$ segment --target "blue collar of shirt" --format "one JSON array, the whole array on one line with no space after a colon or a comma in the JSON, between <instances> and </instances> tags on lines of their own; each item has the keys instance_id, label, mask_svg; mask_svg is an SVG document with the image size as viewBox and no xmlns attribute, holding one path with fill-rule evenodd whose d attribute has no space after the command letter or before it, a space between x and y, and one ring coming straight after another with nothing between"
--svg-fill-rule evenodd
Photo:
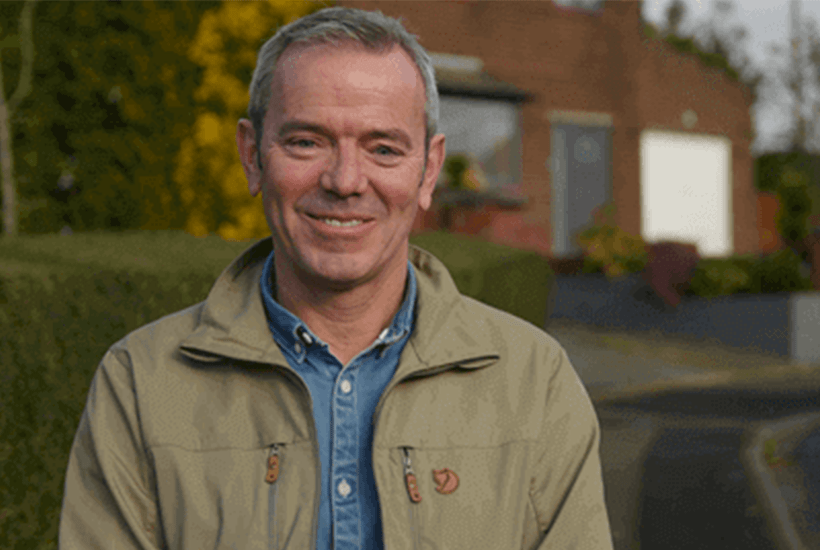
<instances>
[{"instance_id":1,"label":"blue collar of shirt","mask_svg":"<svg viewBox=\"0 0 820 550\"><path fill-rule=\"evenodd\" d=\"M304 361L308 348L317 345L326 349L328 345L316 336L303 321L279 304L273 297L273 266L274 250L266 260L260 281L263 304L267 313L270 329L275 340L286 354L300 364ZM408 260L408 273L403 302L390 324L368 348L358 355L366 354L376 346L388 347L401 340L412 332L414 319L414 312L417 290L417 284L412 265Z\"/></svg>"}]
</instances>

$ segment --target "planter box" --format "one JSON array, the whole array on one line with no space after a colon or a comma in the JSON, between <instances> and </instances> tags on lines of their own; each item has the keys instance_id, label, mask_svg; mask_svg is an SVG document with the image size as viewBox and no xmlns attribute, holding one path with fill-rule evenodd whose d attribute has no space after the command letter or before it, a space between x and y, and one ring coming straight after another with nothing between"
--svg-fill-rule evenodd
<instances>
[{"instance_id":1,"label":"planter box","mask_svg":"<svg viewBox=\"0 0 820 550\"><path fill-rule=\"evenodd\" d=\"M741 348L754 348L787 357L798 363L820 363L820 292L736 295L707 299L685 295L676 309L664 309L659 299L653 303L654 295L646 292L646 286L640 274L631 274L609 282L604 274L573 275L556 275L549 311L549 319L569 319L592 325L639 331L646 331L653 328L669 334L689 335L699 338L713 337L725 345Z\"/></svg>"}]
</instances>

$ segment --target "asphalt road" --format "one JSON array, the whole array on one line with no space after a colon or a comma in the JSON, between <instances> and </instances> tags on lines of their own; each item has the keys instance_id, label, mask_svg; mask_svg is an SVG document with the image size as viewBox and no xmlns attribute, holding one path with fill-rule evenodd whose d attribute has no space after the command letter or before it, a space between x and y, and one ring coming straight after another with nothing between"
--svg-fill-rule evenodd
<instances>
[{"instance_id":1,"label":"asphalt road","mask_svg":"<svg viewBox=\"0 0 820 550\"><path fill-rule=\"evenodd\" d=\"M813 543L820 543L820 428L817 428L795 448L794 460L798 462L802 471L802 481L806 494L807 500L805 509L801 510L801 514L805 531L812 534Z\"/></svg>"},{"instance_id":2,"label":"asphalt road","mask_svg":"<svg viewBox=\"0 0 820 550\"><path fill-rule=\"evenodd\" d=\"M683 549L716 550L773 550L778 548L761 504L750 483L749 474L741 460L743 449L749 442L749 435L765 422L797 413L820 410L816 400L798 397L694 393L643 399L621 404L599 404L597 408L602 429L601 451L608 505L616 550L669 550ZM815 457L819 440L811 437L799 449Z\"/></svg>"},{"instance_id":3,"label":"asphalt road","mask_svg":"<svg viewBox=\"0 0 820 550\"><path fill-rule=\"evenodd\" d=\"M673 550L678 549L719 550L775 550L784 536L772 522L771 506L761 498L753 472L741 457L748 454L754 435L774 421L795 415L820 410L817 395L706 391L680 392L625 400L596 399L596 406L602 430L601 455L607 502L616 550ZM577 372L591 393L599 397L609 392L665 379L703 374L700 368L666 364L656 358L635 357L591 344L589 336L570 327L553 324L546 330L563 345ZM812 474L815 492L818 487L820 435L820 431L807 438L801 438L792 454L807 466L800 469L791 468L778 473L781 490L788 493L788 484L801 487ZM801 507L817 520L820 492L813 493ZM804 530L814 522L799 525Z\"/></svg>"}]
</instances>

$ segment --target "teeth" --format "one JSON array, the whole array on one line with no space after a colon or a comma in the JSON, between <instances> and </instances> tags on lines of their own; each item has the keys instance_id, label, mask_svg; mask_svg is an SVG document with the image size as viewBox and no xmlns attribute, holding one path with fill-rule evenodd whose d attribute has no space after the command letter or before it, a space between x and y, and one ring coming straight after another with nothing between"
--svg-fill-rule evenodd
<instances>
[{"instance_id":1,"label":"teeth","mask_svg":"<svg viewBox=\"0 0 820 550\"><path fill-rule=\"evenodd\" d=\"M327 224L336 227L351 227L360 225L363 222L360 220L352 220L347 222L343 222L334 219L324 218L322 221Z\"/></svg>"}]
</instances>

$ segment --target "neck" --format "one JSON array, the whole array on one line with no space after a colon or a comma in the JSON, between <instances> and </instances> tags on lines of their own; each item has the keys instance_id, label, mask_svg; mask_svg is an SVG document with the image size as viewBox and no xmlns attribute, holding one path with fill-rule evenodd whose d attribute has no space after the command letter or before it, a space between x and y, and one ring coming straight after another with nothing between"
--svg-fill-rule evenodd
<instances>
[{"instance_id":1,"label":"neck","mask_svg":"<svg viewBox=\"0 0 820 550\"><path fill-rule=\"evenodd\" d=\"M385 273L364 284L344 290L317 288L308 284L291 270L279 265L274 255L274 270L275 274L274 295L279 304L306 323L312 332L329 345L329 350L344 365L369 346L390 323L401 306L407 279L407 265L406 261L389 273Z\"/></svg>"}]
</instances>

